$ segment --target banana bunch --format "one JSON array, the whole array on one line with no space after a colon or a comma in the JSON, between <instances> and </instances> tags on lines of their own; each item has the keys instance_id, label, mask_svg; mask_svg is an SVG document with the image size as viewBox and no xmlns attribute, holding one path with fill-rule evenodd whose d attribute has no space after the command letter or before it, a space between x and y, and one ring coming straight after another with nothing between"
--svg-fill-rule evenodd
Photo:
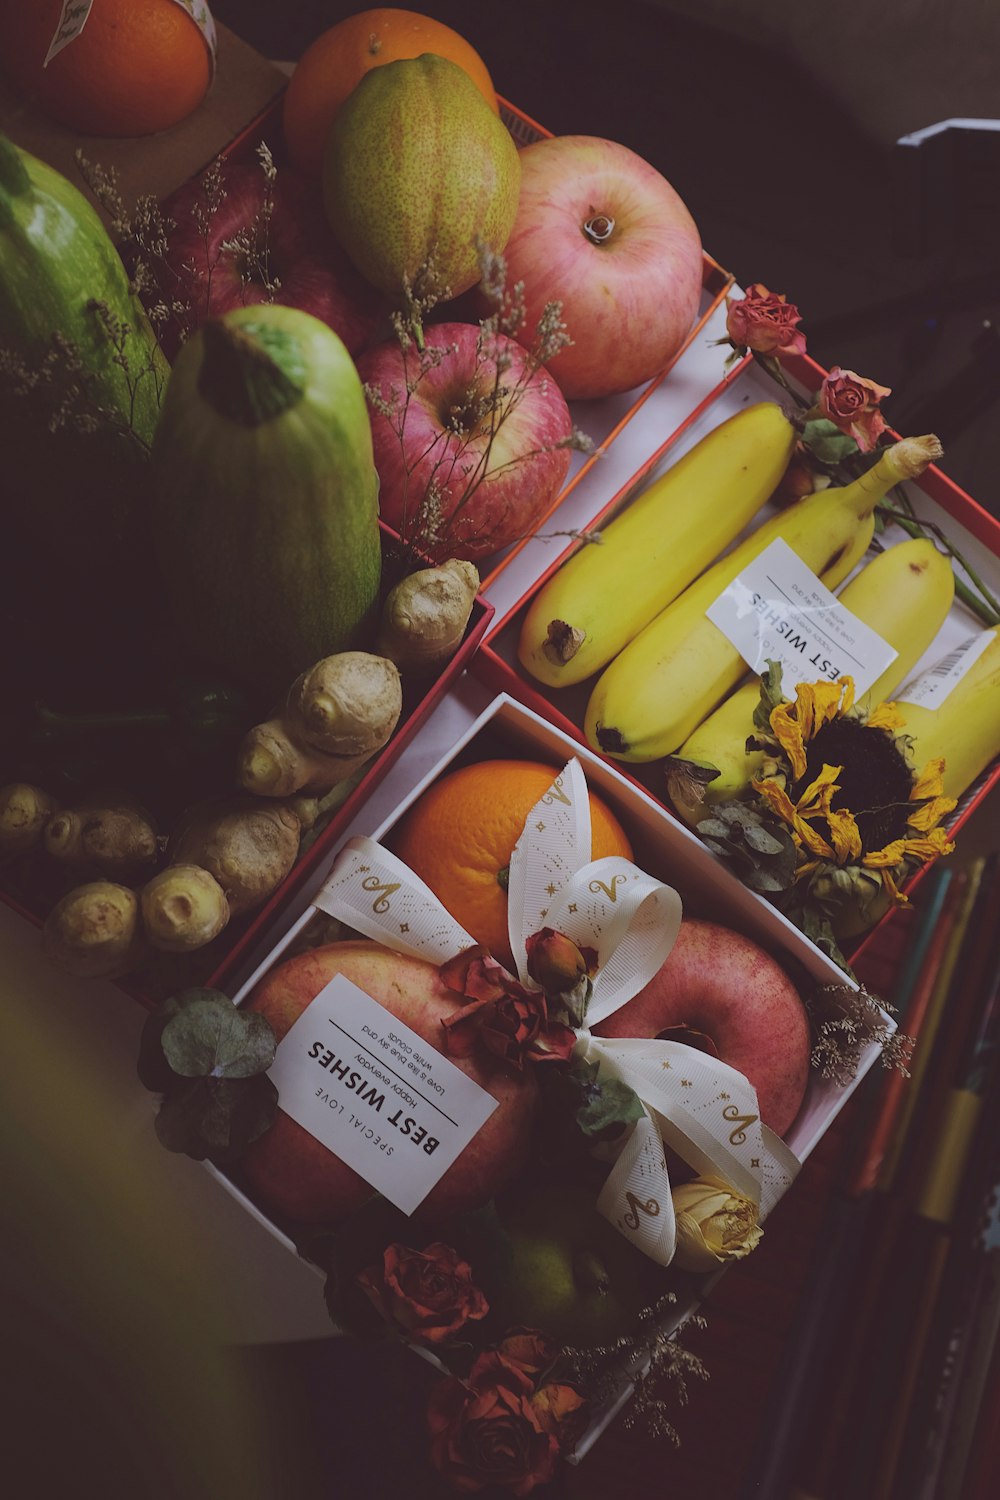
<instances>
[{"instance_id":1,"label":"banana bunch","mask_svg":"<svg viewBox=\"0 0 1000 1500\"><path fill-rule=\"evenodd\" d=\"M584 727L589 744L601 753L629 762L646 762L673 754L743 676L747 668L739 651L705 613L723 591L771 542L781 538L831 591L840 585L866 553L873 534L875 506L895 484L915 477L942 454L938 439L930 436L903 440L886 449L876 464L853 483L812 493L764 523L692 583L618 654L596 682L587 707Z\"/></svg>"},{"instance_id":2,"label":"banana bunch","mask_svg":"<svg viewBox=\"0 0 1000 1500\"><path fill-rule=\"evenodd\" d=\"M897 706L904 720L901 733L911 738L914 765L921 766L934 759L944 758L944 795L959 798L1000 752L1000 625L989 629L990 643L942 702L935 708L898 701Z\"/></svg>"},{"instance_id":3,"label":"banana bunch","mask_svg":"<svg viewBox=\"0 0 1000 1500\"><path fill-rule=\"evenodd\" d=\"M522 666L538 681L552 688L578 683L601 669L739 535L774 491L786 468L796 440L793 426L777 404L762 401L742 410L716 427L602 530L600 543L584 544L538 592L526 613L517 651Z\"/></svg>"},{"instance_id":4,"label":"banana bunch","mask_svg":"<svg viewBox=\"0 0 1000 1500\"><path fill-rule=\"evenodd\" d=\"M948 615L954 596L954 573L949 558L928 539L916 537L882 551L843 588L838 601L897 651L896 657L858 702L871 707L891 696L932 643ZM716 767L720 774L704 788L704 802L693 802L686 793L687 778L667 773L672 806L689 824L708 814L714 803L745 797L765 755L760 751L746 751L746 740L753 732L753 714L760 700L760 679L752 675L688 736L675 759Z\"/></svg>"}]
</instances>

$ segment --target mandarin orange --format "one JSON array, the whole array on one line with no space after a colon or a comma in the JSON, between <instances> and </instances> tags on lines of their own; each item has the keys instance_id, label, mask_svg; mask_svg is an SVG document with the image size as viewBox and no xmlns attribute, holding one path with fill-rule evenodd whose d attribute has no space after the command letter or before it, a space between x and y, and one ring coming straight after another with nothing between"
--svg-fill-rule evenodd
<instances>
[{"instance_id":1,"label":"mandarin orange","mask_svg":"<svg viewBox=\"0 0 1000 1500\"><path fill-rule=\"evenodd\" d=\"M370 69L390 61L414 58L426 53L442 56L460 66L470 76L495 112L500 106L486 65L472 45L446 24L407 9L375 8L347 17L316 38L297 62L285 94L283 117L284 136L292 165L305 175L319 177L326 140L335 115L350 92Z\"/></svg>"},{"instance_id":2,"label":"mandarin orange","mask_svg":"<svg viewBox=\"0 0 1000 1500\"><path fill-rule=\"evenodd\" d=\"M46 68L44 61L63 12L62 0L33 0L28 4L4 0L0 6L0 65L22 95L50 117L82 134L119 137L147 135L177 124L198 106L210 85L211 65L208 43L189 13L173 0L95 0L83 30L54 56Z\"/></svg>"},{"instance_id":3,"label":"mandarin orange","mask_svg":"<svg viewBox=\"0 0 1000 1500\"><path fill-rule=\"evenodd\" d=\"M507 933L506 875L511 855L530 811L552 783L558 768L540 762L511 759L493 759L472 764L443 775L423 793L396 827L390 841L392 849L425 883L467 932L503 963L513 964ZM618 854L630 858L633 852L628 836L607 804L591 790L592 859Z\"/></svg>"}]
</instances>

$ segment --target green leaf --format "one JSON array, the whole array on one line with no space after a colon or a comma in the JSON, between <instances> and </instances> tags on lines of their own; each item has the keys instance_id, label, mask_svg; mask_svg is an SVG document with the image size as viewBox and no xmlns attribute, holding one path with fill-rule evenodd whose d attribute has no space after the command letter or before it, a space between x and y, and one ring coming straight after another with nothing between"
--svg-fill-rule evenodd
<instances>
[{"instance_id":1,"label":"green leaf","mask_svg":"<svg viewBox=\"0 0 1000 1500\"><path fill-rule=\"evenodd\" d=\"M643 1117L644 1109L635 1091L619 1079L610 1078L586 1085L584 1098L576 1112L576 1121L583 1134L590 1139L614 1138L629 1124Z\"/></svg>"},{"instance_id":2,"label":"green leaf","mask_svg":"<svg viewBox=\"0 0 1000 1500\"><path fill-rule=\"evenodd\" d=\"M767 658L765 671L760 678L760 698L753 713L753 726L763 734L770 734L770 716L773 710L785 700L782 685L782 668L780 663Z\"/></svg>"},{"instance_id":3,"label":"green leaf","mask_svg":"<svg viewBox=\"0 0 1000 1500\"><path fill-rule=\"evenodd\" d=\"M276 1047L274 1034L266 1018L254 1012L242 1012L225 996L203 991L204 998L193 1000L166 1022L161 1037L163 1054L173 1073L185 1078L248 1079L266 1071L273 1061Z\"/></svg>"},{"instance_id":4,"label":"green leaf","mask_svg":"<svg viewBox=\"0 0 1000 1500\"><path fill-rule=\"evenodd\" d=\"M162 1037L166 1026L188 1006L218 996L230 1003L219 991L201 988L192 988L167 997L149 1014L142 1030L137 1067L138 1077L145 1088L157 1093L164 1093L175 1076L163 1054Z\"/></svg>"},{"instance_id":5,"label":"green leaf","mask_svg":"<svg viewBox=\"0 0 1000 1500\"><path fill-rule=\"evenodd\" d=\"M858 445L854 439L840 430L835 424L825 419L813 419L805 423L802 432L802 442L820 462L833 465L858 452Z\"/></svg>"},{"instance_id":6,"label":"green leaf","mask_svg":"<svg viewBox=\"0 0 1000 1500\"><path fill-rule=\"evenodd\" d=\"M220 1166L238 1159L244 1148L270 1128L277 1106L277 1089L264 1074L252 1079L227 1079L206 1077L175 1080L165 1095L156 1118L155 1126L158 1139L170 1151L187 1155L196 1160L207 1159Z\"/></svg>"}]
</instances>

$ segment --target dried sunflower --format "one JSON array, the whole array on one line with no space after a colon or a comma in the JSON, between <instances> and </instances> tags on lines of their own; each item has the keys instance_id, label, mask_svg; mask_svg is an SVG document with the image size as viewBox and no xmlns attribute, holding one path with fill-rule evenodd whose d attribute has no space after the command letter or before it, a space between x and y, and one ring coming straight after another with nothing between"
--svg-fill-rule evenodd
<instances>
[{"instance_id":1,"label":"dried sunflower","mask_svg":"<svg viewBox=\"0 0 1000 1500\"><path fill-rule=\"evenodd\" d=\"M904 716L893 703L882 703L866 714L855 707L853 679L845 676L834 682L798 683L794 702L783 699L768 712L769 732L757 737L768 756L753 789L769 812L789 828L797 850L793 905L816 925L826 922L840 939L868 928L892 902L906 902L899 887L918 866L954 848L939 822L957 804L943 795L943 759L933 760L919 772L914 769Z\"/></svg>"}]
</instances>

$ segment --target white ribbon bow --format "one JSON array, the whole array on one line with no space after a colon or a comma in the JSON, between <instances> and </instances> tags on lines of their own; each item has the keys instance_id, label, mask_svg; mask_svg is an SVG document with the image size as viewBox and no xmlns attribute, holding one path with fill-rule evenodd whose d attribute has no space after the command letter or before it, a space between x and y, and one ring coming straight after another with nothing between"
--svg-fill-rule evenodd
<instances>
[{"instance_id":1,"label":"white ribbon bow","mask_svg":"<svg viewBox=\"0 0 1000 1500\"><path fill-rule=\"evenodd\" d=\"M527 939L546 925L598 954L585 1026L578 1028L575 1055L599 1066L598 1079L618 1078L637 1093L645 1113L629 1133L598 1198L597 1209L646 1255L666 1266L676 1251L676 1230L664 1142L700 1174L719 1177L756 1205L761 1220L793 1180L799 1164L784 1143L760 1121L756 1092L745 1077L721 1061L684 1044L651 1039L603 1039L588 1029L624 1005L652 979L668 956L681 925L681 902L677 892L618 855L591 862L590 801L582 765L573 757L532 810L511 857L508 887L508 935L520 982L527 988L540 988L527 971ZM346 843L315 902L319 908L394 949L440 965L476 943L424 883L395 856L370 839L356 836Z\"/></svg>"}]
</instances>

